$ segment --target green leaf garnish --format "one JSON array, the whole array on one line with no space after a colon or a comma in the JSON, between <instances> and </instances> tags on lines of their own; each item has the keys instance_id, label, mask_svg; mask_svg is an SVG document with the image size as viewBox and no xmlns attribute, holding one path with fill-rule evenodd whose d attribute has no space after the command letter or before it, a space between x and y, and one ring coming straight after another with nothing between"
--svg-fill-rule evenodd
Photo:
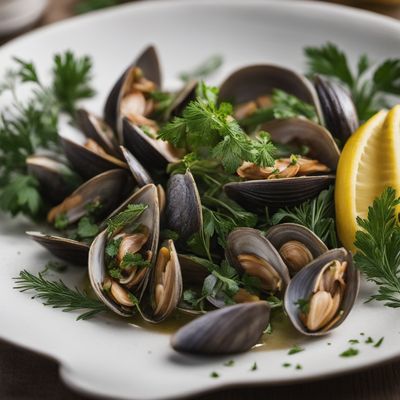
<instances>
[{"instance_id":1,"label":"green leaf garnish","mask_svg":"<svg viewBox=\"0 0 400 400\"><path fill-rule=\"evenodd\" d=\"M223 62L223 57L220 55L213 55L199 65L191 71L179 73L179 77L182 81L186 82L193 79L203 79L209 76L213 73L220 68Z\"/></svg>"},{"instance_id":2,"label":"green leaf garnish","mask_svg":"<svg viewBox=\"0 0 400 400\"><path fill-rule=\"evenodd\" d=\"M358 349L350 348L340 354L340 357L353 357L358 355L359 354L359 350Z\"/></svg>"},{"instance_id":3,"label":"green leaf garnish","mask_svg":"<svg viewBox=\"0 0 400 400\"><path fill-rule=\"evenodd\" d=\"M293 355L300 352L304 351L305 349L297 345L294 345L290 350L289 348L288 355Z\"/></svg>"},{"instance_id":4,"label":"green leaf garnish","mask_svg":"<svg viewBox=\"0 0 400 400\"><path fill-rule=\"evenodd\" d=\"M148 206L143 204L129 204L126 209L122 211L116 215L110 218L107 222L107 230L110 235L114 234L117 231L123 227L132 223L146 210Z\"/></svg>"}]
</instances>

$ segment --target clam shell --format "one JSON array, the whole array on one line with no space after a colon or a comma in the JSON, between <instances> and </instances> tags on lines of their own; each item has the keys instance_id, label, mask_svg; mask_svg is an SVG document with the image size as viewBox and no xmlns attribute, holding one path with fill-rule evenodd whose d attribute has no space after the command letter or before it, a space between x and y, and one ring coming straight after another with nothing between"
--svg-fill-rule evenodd
<instances>
[{"instance_id":1,"label":"clam shell","mask_svg":"<svg viewBox=\"0 0 400 400\"><path fill-rule=\"evenodd\" d=\"M128 172L121 169L114 169L102 173L94 177L80 186L69 196L61 203L50 211L47 218L52 222L60 213L65 213L70 225L76 222L86 214L86 205L95 201L100 201L102 205L101 211L101 215L105 216L118 206L124 198L127 189L130 185ZM74 205L66 210L63 209L62 204L67 204L71 203Z\"/></svg>"},{"instance_id":2,"label":"clam shell","mask_svg":"<svg viewBox=\"0 0 400 400\"><path fill-rule=\"evenodd\" d=\"M118 104L120 92L128 72L132 67L136 66L142 69L146 78L156 83L158 87L162 87L162 80L159 59L157 52L154 46L148 46L129 66L123 73L114 85L107 98L104 109L104 119L113 130L116 131L117 126Z\"/></svg>"},{"instance_id":3,"label":"clam shell","mask_svg":"<svg viewBox=\"0 0 400 400\"><path fill-rule=\"evenodd\" d=\"M344 248L340 248L327 251L309 264L294 276L288 286L285 294L284 305L286 312L295 328L301 333L308 336L319 336L326 335L341 324L350 312L355 302L359 290L360 278L360 274L355 266L350 252L347 252ZM313 290L315 280L322 268L329 262L336 259L341 262L346 261L348 262L346 273L346 287L341 307L344 313L340 319L327 331L309 332L304 326L300 318L299 309L295 303L300 299L308 299Z\"/></svg>"},{"instance_id":4,"label":"clam shell","mask_svg":"<svg viewBox=\"0 0 400 400\"><path fill-rule=\"evenodd\" d=\"M229 183L224 186L224 190L227 195L245 208L253 211L255 207L261 209L268 207L275 209L285 207L292 207L300 204L307 200L315 197L322 191L334 183L335 179L335 175L321 175L317 176L306 176L276 179L266 180L255 180Z\"/></svg>"},{"instance_id":5,"label":"clam shell","mask_svg":"<svg viewBox=\"0 0 400 400\"><path fill-rule=\"evenodd\" d=\"M316 76L314 84L320 100L321 108L321 114L326 126L334 136L341 140L344 144L353 132L358 128L359 124L356 108L349 94L342 86L335 82L326 80L318 76Z\"/></svg>"},{"instance_id":6,"label":"clam shell","mask_svg":"<svg viewBox=\"0 0 400 400\"><path fill-rule=\"evenodd\" d=\"M72 264L86 267L88 262L89 245L78 241L54 235L50 235L35 231L28 231L25 233L29 236L36 242L48 250L53 255L67 262Z\"/></svg>"},{"instance_id":7,"label":"clam shell","mask_svg":"<svg viewBox=\"0 0 400 400\"><path fill-rule=\"evenodd\" d=\"M263 124L261 128L269 133L273 142L284 144L289 144L293 143L307 146L309 150L307 157L318 160L328 166L332 171L336 170L340 155L340 151L330 132L323 127L305 118L291 118L287 119L280 119L267 122Z\"/></svg>"},{"instance_id":8,"label":"clam shell","mask_svg":"<svg viewBox=\"0 0 400 400\"><path fill-rule=\"evenodd\" d=\"M153 181L150 175L147 171L133 155L130 151L123 146L120 146L121 150L123 154L136 183L140 187L153 183Z\"/></svg>"},{"instance_id":9,"label":"clam shell","mask_svg":"<svg viewBox=\"0 0 400 400\"><path fill-rule=\"evenodd\" d=\"M238 304L210 312L198 318L186 325L175 333L171 339L171 346L177 351L198 354L232 354L247 351L257 343L262 335L269 321L270 313L270 306L265 302L259 302Z\"/></svg>"},{"instance_id":10,"label":"clam shell","mask_svg":"<svg viewBox=\"0 0 400 400\"><path fill-rule=\"evenodd\" d=\"M308 103L314 105L317 111L320 109L318 97L311 83L303 76L289 69L278 66L265 64L253 65L239 69L231 74L222 84L220 88L219 97L219 101L229 101L238 104L253 100L260 96L266 95L270 95L274 89L279 89L291 94Z\"/></svg>"},{"instance_id":11,"label":"clam shell","mask_svg":"<svg viewBox=\"0 0 400 400\"><path fill-rule=\"evenodd\" d=\"M35 177L39 181L41 193L47 201L53 205L59 203L73 191L80 184L80 178L64 163L48 156L38 155L34 155L27 157L26 162L29 174Z\"/></svg>"},{"instance_id":12,"label":"clam shell","mask_svg":"<svg viewBox=\"0 0 400 400\"><path fill-rule=\"evenodd\" d=\"M84 132L85 136L92 139L100 145L101 145L106 152L115 157L120 158L121 154L118 146L118 142L116 137L112 129L108 125L108 124L99 117L83 109L79 109L76 113L76 117L77 123L81 131Z\"/></svg>"},{"instance_id":13,"label":"clam shell","mask_svg":"<svg viewBox=\"0 0 400 400\"><path fill-rule=\"evenodd\" d=\"M117 314L126 317L132 316L133 310L126 310L116 303L104 293L102 285L106 276L106 270L104 253L107 242L109 239L107 230L103 230L95 239L92 244L89 251L88 272L92 288L99 299L111 310ZM130 204L135 204L142 203L149 206L136 221L150 228L150 237L145 247L152 251L152 255L151 264L154 265L155 260L157 253L157 249L159 237L159 210L157 192L156 187L152 184L145 186L136 192L117 209L112 213L110 217L119 213ZM138 298L141 299L146 288L149 279L150 269L143 281Z\"/></svg>"},{"instance_id":14,"label":"clam shell","mask_svg":"<svg viewBox=\"0 0 400 400\"><path fill-rule=\"evenodd\" d=\"M123 118L122 123L122 127L123 141L125 146L138 160L145 168L149 170L160 169L165 170L167 164L179 161L179 158L173 155L168 146L168 143L161 140L154 139L145 134L142 129L130 122L127 118Z\"/></svg>"},{"instance_id":15,"label":"clam shell","mask_svg":"<svg viewBox=\"0 0 400 400\"><path fill-rule=\"evenodd\" d=\"M278 252L265 236L258 230L251 228L237 228L228 235L225 255L230 264L242 274L244 271L237 257L241 254L251 254L267 261L281 277L283 284L282 290L284 291L290 280L289 272L287 267L280 256Z\"/></svg>"},{"instance_id":16,"label":"clam shell","mask_svg":"<svg viewBox=\"0 0 400 400\"><path fill-rule=\"evenodd\" d=\"M167 195L166 216L168 228L179 234L179 239L184 240L201 230L203 222L201 203L200 198L195 181L191 173L188 171L184 174L177 174L170 177L167 187Z\"/></svg>"},{"instance_id":17,"label":"clam shell","mask_svg":"<svg viewBox=\"0 0 400 400\"><path fill-rule=\"evenodd\" d=\"M293 223L283 223L272 227L266 232L266 237L278 251L284 243L294 240L304 244L308 248L314 259L328 251L328 249L324 242L313 232L309 229L301 225Z\"/></svg>"},{"instance_id":18,"label":"clam shell","mask_svg":"<svg viewBox=\"0 0 400 400\"><path fill-rule=\"evenodd\" d=\"M76 142L61 136L60 140L65 154L68 160L76 171L84 178L88 179L110 169L121 168L127 169L128 168L126 163L115 157L106 158Z\"/></svg>"}]
</instances>

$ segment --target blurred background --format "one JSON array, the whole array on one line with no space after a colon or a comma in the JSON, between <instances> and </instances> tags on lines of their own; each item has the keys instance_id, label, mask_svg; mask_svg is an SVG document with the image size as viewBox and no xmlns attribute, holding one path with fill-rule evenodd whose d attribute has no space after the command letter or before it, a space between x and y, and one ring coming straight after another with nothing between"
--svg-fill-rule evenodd
<instances>
[{"instance_id":1,"label":"blurred background","mask_svg":"<svg viewBox=\"0 0 400 400\"><path fill-rule=\"evenodd\" d=\"M112 7L123 3L132 2L132 0L0 0L0 45L16 36L36 27L45 25L77 15L108 7ZM349 6L363 8L394 17L400 18L400 0L313 0L344 4Z\"/></svg>"}]
</instances>

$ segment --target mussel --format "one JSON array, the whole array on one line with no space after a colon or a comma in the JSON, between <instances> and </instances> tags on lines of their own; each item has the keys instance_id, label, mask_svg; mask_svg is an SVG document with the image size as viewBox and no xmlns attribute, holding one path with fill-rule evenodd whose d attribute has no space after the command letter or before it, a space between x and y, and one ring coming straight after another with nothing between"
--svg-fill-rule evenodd
<instances>
[{"instance_id":1,"label":"mussel","mask_svg":"<svg viewBox=\"0 0 400 400\"><path fill-rule=\"evenodd\" d=\"M320 100L323 121L330 132L344 144L353 132L358 128L359 124L356 108L348 92L339 84L330 80L317 76L315 79L314 84Z\"/></svg>"},{"instance_id":2,"label":"mussel","mask_svg":"<svg viewBox=\"0 0 400 400\"><path fill-rule=\"evenodd\" d=\"M269 323L270 307L267 302L260 301L258 302L238 304L207 313L207 314L198 318L186 325L175 333L171 339L171 345L176 351L197 354L230 354L243 352L248 350L256 344Z\"/></svg>"},{"instance_id":3,"label":"mussel","mask_svg":"<svg viewBox=\"0 0 400 400\"><path fill-rule=\"evenodd\" d=\"M114 312L122 316L131 316L135 310L135 300L140 301L147 287L151 269L156 260L159 235L159 208L156 188L152 183L143 187L135 193L110 216L110 219L129 209L129 205L142 204L147 207L136 219L124 223L115 231L103 230L95 239L90 247L89 258L89 276L92 287L99 299Z\"/></svg>"},{"instance_id":4,"label":"mussel","mask_svg":"<svg viewBox=\"0 0 400 400\"><path fill-rule=\"evenodd\" d=\"M132 174L136 183L140 187L141 187L154 182L148 172L137 159L133 156L131 152L123 146L120 146L122 152Z\"/></svg>"},{"instance_id":5,"label":"mussel","mask_svg":"<svg viewBox=\"0 0 400 400\"><path fill-rule=\"evenodd\" d=\"M171 176L168 182L167 189L167 196L166 214L167 224L170 229L178 233L180 239L185 240L195 233L197 233L201 230L203 222L200 198L195 181L189 170L184 174L176 174Z\"/></svg>"},{"instance_id":6,"label":"mussel","mask_svg":"<svg viewBox=\"0 0 400 400\"><path fill-rule=\"evenodd\" d=\"M317 236L309 229L301 225L293 223L283 223L270 228L266 233L266 237L278 251L282 259L288 267L291 276L293 276L317 257L329 250L318 236Z\"/></svg>"},{"instance_id":7,"label":"mussel","mask_svg":"<svg viewBox=\"0 0 400 400\"><path fill-rule=\"evenodd\" d=\"M360 275L353 262L351 253L341 248L327 251L298 272L293 278L289 284L285 294L284 303L285 309L295 328L304 335L315 336L327 334L340 325L351 311L358 293Z\"/></svg>"},{"instance_id":8,"label":"mussel","mask_svg":"<svg viewBox=\"0 0 400 400\"><path fill-rule=\"evenodd\" d=\"M284 292L290 280L288 269L278 252L265 236L258 230L251 228L237 228L228 235L226 249L226 258L233 267L237 269L239 273L259 278L260 282L260 289L269 293Z\"/></svg>"}]
</instances>

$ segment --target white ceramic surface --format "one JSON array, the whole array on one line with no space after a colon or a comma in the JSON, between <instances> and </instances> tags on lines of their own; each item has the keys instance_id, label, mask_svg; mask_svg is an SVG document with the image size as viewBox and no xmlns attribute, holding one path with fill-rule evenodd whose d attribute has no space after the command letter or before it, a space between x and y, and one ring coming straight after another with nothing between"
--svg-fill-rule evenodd
<instances>
[{"instance_id":1,"label":"white ceramic surface","mask_svg":"<svg viewBox=\"0 0 400 400\"><path fill-rule=\"evenodd\" d=\"M357 305L345 323L328 338L296 341L307 350L292 356L287 356L287 348L263 352L252 352L234 357L235 367L227 368L221 364L232 357L209 359L176 354L170 349L168 335L145 331L107 317L89 321L74 322L76 315L45 307L25 293L20 293L12 289L12 278L23 267L37 273L49 256L22 234L33 226L25 220L12 221L2 216L0 222L0 251L1 255L0 282L0 337L51 356L60 362L60 373L66 383L85 392L129 399L172 399L218 388L223 386L284 383L316 378L363 368L399 356L400 323L399 312L375 303L363 303L372 289L364 284ZM93 56L95 64L94 86L98 89L98 96L84 105L100 113L105 95L118 75L135 55L147 44L154 43L159 47L167 86L177 86L177 72L194 66L211 54L222 53L225 59L224 67L213 81L218 81L237 66L258 62L272 62L303 70L302 46L317 45L329 40L343 47L353 60L363 51L376 61L400 54L400 24L394 20L346 8L312 2L205 0L197 3L187 0L152 2L125 6L78 18L40 30L12 42L0 49L0 75L10 64L12 55L35 61L42 75L46 76L53 53L70 48L80 54L87 53ZM384 342L379 349L359 344L360 354L352 358L342 358L337 355L349 347L348 339L361 338L360 331L376 339L385 336ZM84 271L71 267L62 277L68 284L78 284L83 281ZM304 369L282 368L284 362L301 363ZM215 370L222 374L218 380L210 378L210 372ZM249 368L256 360L259 370L250 373Z\"/></svg>"}]
</instances>

